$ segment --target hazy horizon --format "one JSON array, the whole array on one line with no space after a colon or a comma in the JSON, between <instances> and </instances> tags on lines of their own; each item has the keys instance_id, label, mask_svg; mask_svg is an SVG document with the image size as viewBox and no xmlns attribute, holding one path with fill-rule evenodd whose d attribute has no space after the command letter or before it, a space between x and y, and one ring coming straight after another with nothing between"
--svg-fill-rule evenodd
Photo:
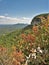
<instances>
[{"instance_id":1,"label":"hazy horizon","mask_svg":"<svg viewBox=\"0 0 49 65\"><path fill-rule=\"evenodd\" d=\"M30 24L33 17L40 14L45 13L49 13L49 7L48 9L49 4L49 1L47 0L37 0L39 1L35 0L25 0L27 1L23 0L19 1L21 0L0 0L0 25L3 24L4 25L5 24L9 25L7 24L18 24L19 23Z\"/></svg>"}]
</instances>

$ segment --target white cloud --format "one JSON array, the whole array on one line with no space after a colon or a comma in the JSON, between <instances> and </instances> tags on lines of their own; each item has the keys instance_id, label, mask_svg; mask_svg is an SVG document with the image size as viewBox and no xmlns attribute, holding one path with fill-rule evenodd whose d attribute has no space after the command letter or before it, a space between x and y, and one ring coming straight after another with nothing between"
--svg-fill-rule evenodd
<instances>
[{"instance_id":1,"label":"white cloud","mask_svg":"<svg viewBox=\"0 0 49 65\"><path fill-rule=\"evenodd\" d=\"M0 16L0 24L11 24L22 23L26 23L30 24L32 18L24 17L19 18L15 17L16 18L5 16Z\"/></svg>"},{"instance_id":2,"label":"white cloud","mask_svg":"<svg viewBox=\"0 0 49 65\"><path fill-rule=\"evenodd\" d=\"M1 19L5 18L5 16L0 16Z\"/></svg>"}]
</instances>

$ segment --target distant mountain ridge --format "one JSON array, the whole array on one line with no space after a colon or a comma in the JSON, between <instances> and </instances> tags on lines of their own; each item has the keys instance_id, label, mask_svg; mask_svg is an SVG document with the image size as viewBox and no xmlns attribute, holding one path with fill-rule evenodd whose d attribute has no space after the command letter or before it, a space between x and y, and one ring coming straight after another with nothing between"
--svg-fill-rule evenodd
<instances>
[{"instance_id":1,"label":"distant mountain ridge","mask_svg":"<svg viewBox=\"0 0 49 65\"><path fill-rule=\"evenodd\" d=\"M28 29L32 29L33 25L37 24L35 25L37 25L41 22L44 22L45 20L49 21L49 13L45 13L45 14L36 15L32 20L30 25L26 24L21 24L17 23L19 24L9 25L0 25L0 34L7 33L14 31L17 29L21 29L25 30Z\"/></svg>"},{"instance_id":2,"label":"distant mountain ridge","mask_svg":"<svg viewBox=\"0 0 49 65\"><path fill-rule=\"evenodd\" d=\"M0 25L0 35L3 34L11 32L16 30L17 29L21 29L27 26L29 24L15 24L11 25Z\"/></svg>"},{"instance_id":3,"label":"distant mountain ridge","mask_svg":"<svg viewBox=\"0 0 49 65\"><path fill-rule=\"evenodd\" d=\"M22 26L24 25L25 26L29 24L21 24L17 23L19 24L7 24L9 25L5 24L0 24L0 28L6 27L10 27L17 26L15 27L19 26L23 25Z\"/></svg>"}]
</instances>

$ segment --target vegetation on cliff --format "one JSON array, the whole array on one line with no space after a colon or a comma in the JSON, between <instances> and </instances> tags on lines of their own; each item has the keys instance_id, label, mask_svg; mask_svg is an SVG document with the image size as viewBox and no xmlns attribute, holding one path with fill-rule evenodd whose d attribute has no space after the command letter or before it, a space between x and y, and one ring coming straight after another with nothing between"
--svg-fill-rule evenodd
<instances>
[{"instance_id":1,"label":"vegetation on cliff","mask_svg":"<svg viewBox=\"0 0 49 65\"><path fill-rule=\"evenodd\" d=\"M40 23L38 24L34 24L36 25L30 26L32 27L27 29L23 30L25 29L15 31L11 33L6 35L2 35L0 38L0 65L49 65L49 14L46 19L42 17L42 19Z\"/></svg>"}]
</instances>

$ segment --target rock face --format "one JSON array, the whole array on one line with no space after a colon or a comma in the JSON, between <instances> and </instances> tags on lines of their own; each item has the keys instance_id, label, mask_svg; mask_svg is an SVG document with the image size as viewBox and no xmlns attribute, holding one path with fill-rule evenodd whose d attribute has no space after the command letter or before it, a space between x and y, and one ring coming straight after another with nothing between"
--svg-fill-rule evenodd
<instances>
[{"instance_id":1,"label":"rock face","mask_svg":"<svg viewBox=\"0 0 49 65\"><path fill-rule=\"evenodd\" d=\"M49 13L45 14L41 14L34 17L31 22L31 25L35 25L36 23L36 25L40 23L41 22L46 21L44 20L48 20L49 16Z\"/></svg>"},{"instance_id":2,"label":"rock face","mask_svg":"<svg viewBox=\"0 0 49 65\"><path fill-rule=\"evenodd\" d=\"M37 25L41 23L42 22L49 21L49 13L45 14L41 14L36 16L32 19L31 24L23 28L25 29L22 30L31 29L32 29L33 24L34 25Z\"/></svg>"}]
</instances>

